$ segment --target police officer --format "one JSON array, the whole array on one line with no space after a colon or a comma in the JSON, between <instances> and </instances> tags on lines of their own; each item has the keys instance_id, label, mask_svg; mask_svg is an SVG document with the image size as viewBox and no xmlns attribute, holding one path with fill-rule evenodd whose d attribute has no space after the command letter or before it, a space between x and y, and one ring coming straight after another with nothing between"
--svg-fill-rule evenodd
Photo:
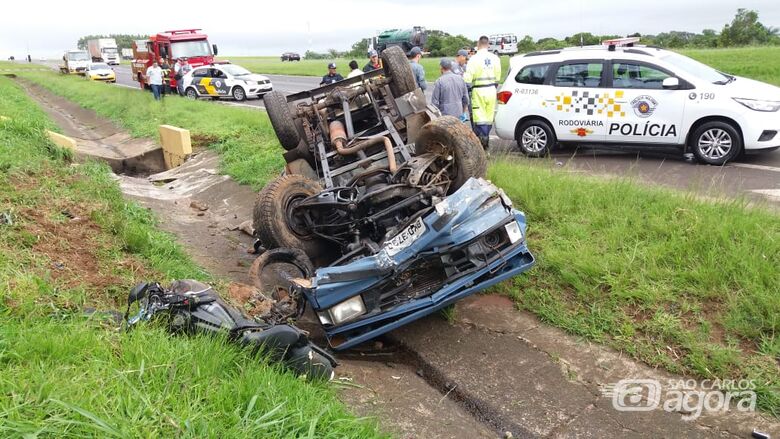
<instances>
[{"instance_id":1,"label":"police officer","mask_svg":"<svg viewBox=\"0 0 780 439\"><path fill-rule=\"evenodd\" d=\"M336 72L337 67L335 63L329 63L328 68L328 74L323 76L320 85L328 85L340 81L344 79L340 74Z\"/></svg>"},{"instance_id":2,"label":"police officer","mask_svg":"<svg viewBox=\"0 0 780 439\"><path fill-rule=\"evenodd\" d=\"M412 70L414 74L416 82L419 88L425 91L427 87L427 83L425 77L425 72L423 66L419 62L422 56L422 50L418 47L414 46L408 53L407 56L410 62Z\"/></svg>"},{"instance_id":3,"label":"police officer","mask_svg":"<svg viewBox=\"0 0 780 439\"><path fill-rule=\"evenodd\" d=\"M363 72L369 72L375 70L381 69L382 65L378 55L377 51L373 49L369 51L369 61L363 68Z\"/></svg>"},{"instance_id":4,"label":"police officer","mask_svg":"<svg viewBox=\"0 0 780 439\"><path fill-rule=\"evenodd\" d=\"M489 134L492 128L496 103L496 98L498 82L501 75L501 67L499 58L488 51L489 41L488 36L481 36L478 41L477 52L469 59L463 79L472 90L471 102L472 106L472 118L474 130L486 150L489 145Z\"/></svg>"},{"instance_id":5,"label":"police officer","mask_svg":"<svg viewBox=\"0 0 780 439\"><path fill-rule=\"evenodd\" d=\"M465 49L460 49L458 51L451 69L452 73L453 73L462 77L464 74L468 59L468 51Z\"/></svg>"}]
</instances>

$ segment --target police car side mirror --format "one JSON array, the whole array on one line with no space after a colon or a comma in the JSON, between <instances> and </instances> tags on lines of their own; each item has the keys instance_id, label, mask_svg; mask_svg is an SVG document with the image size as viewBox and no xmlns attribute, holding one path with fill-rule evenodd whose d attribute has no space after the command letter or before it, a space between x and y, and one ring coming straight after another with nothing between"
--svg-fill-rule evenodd
<instances>
[{"instance_id":1,"label":"police car side mirror","mask_svg":"<svg viewBox=\"0 0 780 439\"><path fill-rule=\"evenodd\" d=\"M664 79L662 83L662 87L665 89L675 89L679 88L680 84L680 82L678 78L674 77L670 77L665 79Z\"/></svg>"}]
</instances>

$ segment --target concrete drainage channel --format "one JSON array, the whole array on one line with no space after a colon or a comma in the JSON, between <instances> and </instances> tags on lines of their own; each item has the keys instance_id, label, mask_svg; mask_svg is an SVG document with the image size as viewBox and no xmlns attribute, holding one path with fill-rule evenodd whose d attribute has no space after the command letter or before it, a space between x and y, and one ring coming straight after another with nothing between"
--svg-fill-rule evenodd
<instances>
[{"instance_id":1,"label":"concrete drainage channel","mask_svg":"<svg viewBox=\"0 0 780 439\"><path fill-rule=\"evenodd\" d=\"M399 437L602 437L624 435L643 437L701 437L722 436L745 437L754 429L780 434L780 424L763 416L732 411L703 416L692 422L681 421L681 413L615 411L611 399L601 396L600 386L633 377L666 380L681 379L622 357L619 353L579 340L538 322L532 315L517 311L509 300L500 296L480 295L458 302L453 323L437 315L412 323L367 346L338 355L341 365L336 369L342 399L358 416L376 416L383 428ZM256 193L218 173L219 157L210 151L197 153L181 166L165 172L162 154L154 140L133 138L109 121L38 86L20 82L66 134L79 139L79 156L96 157L110 163L125 194L156 213L162 228L174 234L199 264L216 275L238 282L221 293L234 301L247 301L248 269L255 256L246 252L252 248L251 217ZM317 324L305 319L299 324L317 339Z\"/></svg>"}]
</instances>

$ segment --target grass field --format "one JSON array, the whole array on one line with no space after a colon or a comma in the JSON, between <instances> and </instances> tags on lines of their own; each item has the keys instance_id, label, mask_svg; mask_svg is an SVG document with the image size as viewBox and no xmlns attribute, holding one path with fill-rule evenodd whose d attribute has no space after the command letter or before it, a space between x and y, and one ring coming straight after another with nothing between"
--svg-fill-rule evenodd
<instances>
[{"instance_id":1,"label":"grass field","mask_svg":"<svg viewBox=\"0 0 780 439\"><path fill-rule=\"evenodd\" d=\"M252 71L264 74L296 75L305 76L322 76L327 74L327 65L331 62L337 62L337 71L345 77L350 71L348 65L351 59L339 58L332 60L305 60L293 62L281 62L278 57L221 57L221 59L227 59ZM436 80L440 75L439 63L441 58L424 58L420 61L425 70L427 80L431 82ZM508 55L501 58L504 73L508 67L509 59ZM367 59L356 59L361 70L368 61Z\"/></svg>"},{"instance_id":2,"label":"grass field","mask_svg":"<svg viewBox=\"0 0 780 439\"><path fill-rule=\"evenodd\" d=\"M27 61L20 61L22 60L13 62L7 61L0 61L0 72L7 70L34 70L47 69L49 68L41 64L31 63L27 63Z\"/></svg>"},{"instance_id":3,"label":"grass field","mask_svg":"<svg viewBox=\"0 0 780 439\"><path fill-rule=\"evenodd\" d=\"M349 416L329 384L310 384L216 337L173 337L152 324L129 333L117 330L115 321L107 314L86 315L83 309L121 310L130 285L143 279L210 278L188 258L169 235L158 232L149 211L124 200L107 167L96 163L70 167L67 153L50 145L43 130L52 127L44 113L11 81L0 76L0 114L11 119L0 121L0 371L0 437L252 437L275 438L304 437L380 437L374 422Z\"/></svg>"},{"instance_id":4,"label":"grass field","mask_svg":"<svg viewBox=\"0 0 780 439\"><path fill-rule=\"evenodd\" d=\"M682 54L689 56L724 72L757 80L780 86L780 47L776 46L763 47L718 49L694 50L681 50Z\"/></svg>"},{"instance_id":5,"label":"grass field","mask_svg":"<svg viewBox=\"0 0 780 439\"><path fill-rule=\"evenodd\" d=\"M780 368L776 359L780 358L780 284L776 275L780 259L780 217L759 208L748 207L741 201L706 202L675 191L649 187L623 179L608 180L575 176L552 170L545 160L505 160L492 164L489 177L506 190L529 218L529 247L538 255L539 265L527 274L497 288L514 299L521 309L530 310L546 321L581 336L615 347L634 357L675 372L711 378L754 378L759 386L759 404L765 411L780 414ZM213 139L229 164L237 150L251 166L226 166L225 170L239 180L259 187L281 169L281 161L268 158L281 152L263 113L183 100L155 104L149 95L57 76L27 73L57 92L116 120L138 134L153 133L158 122L179 123ZM158 114L154 105L169 105L169 114Z\"/></svg>"},{"instance_id":6,"label":"grass field","mask_svg":"<svg viewBox=\"0 0 780 439\"><path fill-rule=\"evenodd\" d=\"M687 50L679 50L683 54L689 56L725 72L766 82L780 86L780 46L765 47L722 49ZM332 60L305 60L298 62L281 62L278 57L224 57L257 73L312 76L321 76L327 73L327 64L332 61L336 62L342 75L346 75L349 71L348 64L350 60L343 58ZM427 81L433 81L439 77L439 58L422 58L422 64L425 69ZM506 75L510 56L501 56L502 70ZM361 69L368 60L362 59L357 59Z\"/></svg>"}]
</instances>

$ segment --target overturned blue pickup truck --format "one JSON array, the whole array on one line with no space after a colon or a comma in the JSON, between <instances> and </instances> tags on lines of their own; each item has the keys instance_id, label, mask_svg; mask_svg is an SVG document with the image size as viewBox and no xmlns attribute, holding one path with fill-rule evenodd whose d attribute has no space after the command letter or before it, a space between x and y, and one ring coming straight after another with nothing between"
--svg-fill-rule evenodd
<instances>
[{"instance_id":1,"label":"overturned blue pickup truck","mask_svg":"<svg viewBox=\"0 0 780 439\"><path fill-rule=\"evenodd\" d=\"M333 349L347 349L415 320L531 268L535 260L525 244L526 216L514 208L505 193L484 179L487 160L481 144L468 125L455 118L440 115L417 86L409 64L401 49L389 48L382 53L383 69L286 97L274 91L264 97L267 112L281 144L285 149L286 173L269 183L258 195L253 220L259 255L250 271L255 285L290 312L281 319L300 317L307 304L314 310Z\"/></svg>"}]
</instances>

